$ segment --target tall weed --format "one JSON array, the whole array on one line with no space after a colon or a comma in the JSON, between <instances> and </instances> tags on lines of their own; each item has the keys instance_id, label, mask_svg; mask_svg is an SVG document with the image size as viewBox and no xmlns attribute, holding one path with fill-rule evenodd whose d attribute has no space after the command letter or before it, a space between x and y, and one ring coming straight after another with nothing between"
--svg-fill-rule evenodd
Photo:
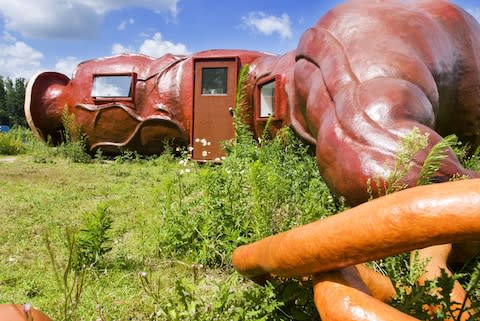
<instances>
[{"instance_id":1,"label":"tall weed","mask_svg":"<svg viewBox=\"0 0 480 321\"><path fill-rule=\"evenodd\" d=\"M86 151L87 147L86 140L86 136L82 132L81 127L77 125L75 119L75 115L68 113L68 110L65 106L62 116L62 120L64 128L63 135L64 135L62 144L58 148L60 155L75 163L87 163L91 162L91 157Z\"/></svg>"},{"instance_id":2,"label":"tall weed","mask_svg":"<svg viewBox=\"0 0 480 321\"><path fill-rule=\"evenodd\" d=\"M52 270L57 283L58 290L62 295L60 307L60 314L63 321L74 321L79 320L79 311L84 291L93 274L94 269L98 267L105 254L110 251L110 236L108 235L112 222L110 214L105 206L99 206L95 212L85 214L83 224L78 231L70 227L65 230L66 259L58 255L60 251L55 249L48 234L45 235L45 242L49 257Z\"/></svg>"},{"instance_id":3,"label":"tall weed","mask_svg":"<svg viewBox=\"0 0 480 321\"><path fill-rule=\"evenodd\" d=\"M23 143L22 138L22 130L18 128L15 128L5 133L0 133L0 155L14 155L21 154L26 152L26 148Z\"/></svg>"}]
</instances>

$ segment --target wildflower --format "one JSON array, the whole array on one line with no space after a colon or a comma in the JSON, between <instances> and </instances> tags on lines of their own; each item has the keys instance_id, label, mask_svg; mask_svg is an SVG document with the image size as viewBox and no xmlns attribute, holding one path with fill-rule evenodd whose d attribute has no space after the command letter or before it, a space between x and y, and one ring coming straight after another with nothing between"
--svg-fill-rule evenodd
<instances>
[{"instance_id":1,"label":"wildflower","mask_svg":"<svg viewBox=\"0 0 480 321\"><path fill-rule=\"evenodd\" d=\"M147 276L147 272L143 271L141 271L140 273L139 271L139 276L142 278L146 278Z\"/></svg>"},{"instance_id":2,"label":"wildflower","mask_svg":"<svg viewBox=\"0 0 480 321\"><path fill-rule=\"evenodd\" d=\"M202 156L205 157L209 154L208 153L207 151L202 151Z\"/></svg>"},{"instance_id":3,"label":"wildflower","mask_svg":"<svg viewBox=\"0 0 480 321\"><path fill-rule=\"evenodd\" d=\"M200 142L200 140L201 139L197 138L196 137L195 142L199 143L197 142Z\"/></svg>"},{"instance_id":4,"label":"wildflower","mask_svg":"<svg viewBox=\"0 0 480 321\"><path fill-rule=\"evenodd\" d=\"M28 321L33 321L33 318L31 314L32 305L29 303L27 303L23 305L23 311L25 315L25 319Z\"/></svg>"},{"instance_id":5,"label":"wildflower","mask_svg":"<svg viewBox=\"0 0 480 321\"><path fill-rule=\"evenodd\" d=\"M27 303L23 305L23 310L25 314L27 314L31 311L32 307L30 303Z\"/></svg>"},{"instance_id":6,"label":"wildflower","mask_svg":"<svg viewBox=\"0 0 480 321\"><path fill-rule=\"evenodd\" d=\"M191 152L195 149L191 146L188 146L188 151Z\"/></svg>"}]
</instances>

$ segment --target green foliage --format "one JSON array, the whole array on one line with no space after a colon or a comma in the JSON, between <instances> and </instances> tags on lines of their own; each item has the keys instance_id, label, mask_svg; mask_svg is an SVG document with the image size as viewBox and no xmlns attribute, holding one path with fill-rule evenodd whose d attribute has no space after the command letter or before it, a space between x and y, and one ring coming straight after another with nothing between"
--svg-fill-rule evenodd
<instances>
[{"instance_id":1,"label":"green foliage","mask_svg":"<svg viewBox=\"0 0 480 321\"><path fill-rule=\"evenodd\" d=\"M409 133L402 138L399 149L395 156L395 161L392 169L389 170L389 174L383 181L381 177L376 177L367 181L367 189L371 199L398 191L402 190L408 187L403 181L414 165L414 160L416 155L427 147L429 142L429 134L426 133L422 135L417 127L414 127ZM434 175L440 168L442 162L448 155L449 151L459 145L456 135L448 135L430 149L421 166L416 185L423 185L430 184Z\"/></svg>"},{"instance_id":2,"label":"green foliage","mask_svg":"<svg viewBox=\"0 0 480 321\"><path fill-rule=\"evenodd\" d=\"M106 206L99 206L95 212L85 213L83 224L77 232L70 227L66 227L65 234L64 243L66 247L67 257L66 261L59 259L57 255L58 251L54 248L48 234L45 234L45 242L49 256L52 270L57 284L58 289L62 294L60 315L63 321L74 321L79 319L79 310L81 306L81 300L86 286L94 268L98 268L99 264L103 261L104 255L111 250L110 244L111 240L108 234L113 221Z\"/></svg>"},{"instance_id":3,"label":"green foliage","mask_svg":"<svg viewBox=\"0 0 480 321\"><path fill-rule=\"evenodd\" d=\"M105 205L99 205L95 211L85 213L83 220L83 225L76 234L73 261L72 263L75 270L81 270L88 267L98 267L102 262L105 254L111 250L111 237L109 234L113 220L110 212Z\"/></svg>"},{"instance_id":4,"label":"green foliage","mask_svg":"<svg viewBox=\"0 0 480 321\"><path fill-rule=\"evenodd\" d=\"M473 152L474 153L469 153L469 151L468 146L461 146L455 150L463 166L466 168L478 171L480 171L480 146L477 147Z\"/></svg>"},{"instance_id":5,"label":"green foliage","mask_svg":"<svg viewBox=\"0 0 480 321\"><path fill-rule=\"evenodd\" d=\"M25 126L27 125L24 113L24 106L25 92L26 80L23 78L18 78L14 80L0 76L0 125L9 125L10 127L17 126Z\"/></svg>"},{"instance_id":6,"label":"green foliage","mask_svg":"<svg viewBox=\"0 0 480 321\"><path fill-rule=\"evenodd\" d=\"M308 152L308 148L299 141L289 130L284 129L273 140L264 140L261 147L252 139L238 138L234 149L221 164L198 166L187 160L181 160L182 168L176 174L170 175L162 189L162 194L166 197L160 212L163 222L159 235L159 251L166 257L175 256L182 258L186 257L210 267L224 267L229 265L230 254L238 246L316 219L330 215L338 211L338 207L318 172L314 158Z\"/></svg>"},{"instance_id":7,"label":"green foliage","mask_svg":"<svg viewBox=\"0 0 480 321\"><path fill-rule=\"evenodd\" d=\"M74 114L69 114L66 106L63 111L62 118L62 122L64 126L64 139L62 143L58 148L59 153L64 157L75 163L87 163L91 162L91 157L86 151L86 138L84 134L83 135L81 129L76 123Z\"/></svg>"},{"instance_id":8,"label":"green foliage","mask_svg":"<svg viewBox=\"0 0 480 321\"><path fill-rule=\"evenodd\" d=\"M371 198L385 195L405 189L407 186L401 181L404 178L414 165L413 160L416 154L428 146L428 134L422 135L417 127L416 127L401 139L399 151L395 154L395 161L392 168L389 172L389 174L383 182L379 176L368 180L367 187L370 197ZM376 196L374 191L373 186L377 187Z\"/></svg>"},{"instance_id":9,"label":"green foliage","mask_svg":"<svg viewBox=\"0 0 480 321\"><path fill-rule=\"evenodd\" d=\"M114 159L116 164L131 163L140 163L142 162L146 159L136 151L124 150L121 154L116 156Z\"/></svg>"},{"instance_id":10,"label":"green foliage","mask_svg":"<svg viewBox=\"0 0 480 321\"><path fill-rule=\"evenodd\" d=\"M422 286L418 282L419 278L424 274L428 261L420 260L417 251L410 261L409 259L410 255L406 253L398 256L386 258L375 262L376 268L381 270L391 278L396 290L396 295L391 305L399 310L417 318L421 320L437 321L450 320L477 320L480 315L478 298L474 297L480 285L479 274L480 276L480 264L477 264L473 270L466 274L458 274L448 275L444 270L438 279L430 281L427 280ZM455 282L468 275L465 289L467 294L465 302L450 302L450 294ZM468 309L466 305L466 301L471 299L473 303Z\"/></svg>"},{"instance_id":11,"label":"green foliage","mask_svg":"<svg viewBox=\"0 0 480 321\"><path fill-rule=\"evenodd\" d=\"M230 268L230 254L237 246L335 213L345 208L332 197L319 175L314 158L306 146L299 142L289 130L281 130L274 139L266 135L259 141L254 140L248 128L237 130L236 140L228 145L228 155L221 164L198 164L188 159L188 151L180 152L178 158L171 150L158 157L145 159L128 152L112 162L104 162L101 153L96 162L76 163L65 161L62 154L37 143L27 130L18 135L28 155L18 155L16 164L1 164L0 169L0 216L3 222L0 228L0 251L5 259L0 261L1 302L31 302L57 320L318 320L309 282L274 280L262 287L243 279ZM443 277L438 281L421 287L415 282L423 271L425 262L410 263L406 254L374 263L393 278L398 290L395 306L420 318L424 317L423 302L438 308L428 321L450 313L451 305L445 298L449 286L457 279L465 286L475 308L479 306L479 272L478 259L452 278ZM418 148L413 137L402 156L408 165ZM42 251L37 239L43 230L48 230L47 251ZM45 273L45 262L51 260L50 273ZM391 180L401 187L400 174ZM49 151L42 162L40 156L29 157ZM178 261L186 262L187 268L178 268ZM439 286L445 292L431 292ZM399 161L398 172L405 171ZM138 270L147 272L138 278ZM78 226L75 230L65 226Z\"/></svg>"},{"instance_id":12,"label":"green foliage","mask_svg":"<svg viewBox=\"0 0 480 321\"><path fill-rule=\"evenodd\" d=\"M19 129L13 129L8 132L4 133L0 133L0 155L15 155L25 153L26 149L23 143L19 134Z\"/></svg>"},{"instance_id":13,"label":"green foliage","mask_svg":"<svg viewBox=\"0 0 480 321\"><path fill-rule=\"evenodd\" d=\"M192 265L192 277L183 277L176 280L173 286L168 287L160 276L152 277L151 273L141 272L139 274L141 285L144 291L153 301L154 310L150 314L149 320L187 321L203 321L226 320L244 321L271 320L284 321L318 320L318 316L313 304L310 288L292 280L284 282L276 281L268 282L262 287L250 282L246 283L236 274L232 274L222 279L216 279L206 276L200 265Z\"/></svg>"},{"instance_id":14,"label":"green foliage","mask_svg":"<svg viewBox=\"0 0 480 321\"><path fill-rule=\"evenodd\" d=\"M60 309L60 314L63 321L73 321L78 320L78 312L85 284L88 277L89 270L86 268L78 269L74 268L74 259L76 247L75 233L70 229L66 229L65 234L65 243L67 251L67 261L62 265L61 261L63 260L57 258L57 252L52 245L48 234L45 235L45 243L49 254L51 266L55 277L58 289L62 295Z\"/></svg>"},{"instance_id":15,"label":"green foliage","mask_svg":"<svg viewBox=\"0 0 480 321\"><path fill-rule=\"evenodd\" d=\"M423 164L417 181L417 185L426 185L431 183L431 178L440 168L442 161L446 159L448 151L458 144L458 138L454 135L450 135L443 138L439 143L435 144L429 152Z\"/></svg>"}]
</instances>

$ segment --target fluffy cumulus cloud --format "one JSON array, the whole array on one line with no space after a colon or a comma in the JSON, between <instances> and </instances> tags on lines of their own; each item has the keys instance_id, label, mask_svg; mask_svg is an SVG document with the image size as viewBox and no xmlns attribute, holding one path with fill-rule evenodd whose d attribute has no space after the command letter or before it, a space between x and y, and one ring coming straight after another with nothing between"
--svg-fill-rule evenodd
<instances>
[{"instance_id":1,"label":"fluffy cumulus cloud","mask_svg":"<svg viewBox=\"0 0 480 321\"><path fill-rule=\"evenodd\" d=\"M157 32L152 37L145 40L136 51L133 47L126 47L121 44L114 44L112 48L112 54L131 53L139 53L153 57L158 57L162 56L167 53L178 54L188 54L189 52L187 48L184 44L180 43L174 43L170 41L163 39L161 33Z\"/></svg>"},{"instance_id":2,"label":"fluffy cumulus cloud","mask_svg":"<svg viewBox=\"0 0 480 321\"><path fill-rule=\"evenodd\" d=\"M25 43L17 40L9 34L6 33L2 38L0 44L0 69L2 72L2 76L13 78L23 77L24 78L29 78L34 73L38 72L41 68L41 62L44 57L42 53L36 50Z\"/></svg>"},{"instance_id":3,"label":"fluffy cumulus cloud","mask_svg":"<svg viewBox=\"0 0 480 321\"><path fill-rule=\"evenodd\" d=\"M121 54L124 53L133 53L136 51L131 47L127 47L121 44L117 43L112 46L112 54L115 55Z\"/></svg>"},{"instance_id":4,"label":"fluffy cumulus cloud","mask_svg":"<svg viewBox=\"0 0 480 321\"><path fill-rule=\"evenodd\" d=\"M157 32L153 37L153 38L145 40L140 47L139 51L140 53L154 57L159 57L167 53L178 54L188 54L188 50L184 44L180 43L175 44L167 40L163 40L161 33Z\"/></svg>"},{"instance_id":5,"label":"fluffy cumulus cloud","mask_svg":"<svg viewBox=\"0 0 480 321\"><path fill-rule=\"evenodd\" d=\"M467 9L468 12L473 16L480 22L480 7L476 7L478 8Z\"/></svg>"},{"instance_id":6,"label":"fluffy cumulus cloud","mask_svg":"<svg viewBox=\"0 0 480 321\"><path fill-rule=\"evenodd\" d=\"M3 18L6 30L18 32L27 37L46 38L86 38L93 37L96 33L105 13L109 11L121 9L132 5L130 0L72 0L68 1L60 0L24 0L20 1L4 0L0 0L0 14ZM177 14L177 2L180 0L139 0L135 2L135 6L147 8L159 13L162 12L167 12L174 16Z\"/></svg>"},{"instance_id":7,"label":"fluffy cumulus cloud","mask_svg":"<svg viewBox=\"0 0 480 321\"><path fill-rule=\"evenodd\" d=\"M271 15L268 15L262 12L252 12L247 16L242 17L243 25L265 35L271 35L277 33L283 39L292 38L291 22L288 14L284 13L279 17Z\"/></svg>"}]
</instances>

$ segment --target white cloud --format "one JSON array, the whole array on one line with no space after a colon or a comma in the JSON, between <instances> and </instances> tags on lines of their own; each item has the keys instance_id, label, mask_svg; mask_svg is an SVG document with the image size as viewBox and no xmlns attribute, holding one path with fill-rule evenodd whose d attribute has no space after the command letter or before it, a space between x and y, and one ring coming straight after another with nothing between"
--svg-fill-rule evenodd
<instances>
[{"instance_id":1,"label":"white cloud","mask_svg":"<svg viewBox=\"0 0 480 321\"><path fill-rule=\"evenodd\" d=\"M467 10L472 16L476 18L476 20L480 22L480 7L475 8L467 9Z\"/></svg>"},{"instance_id":2,"label":"white cloud","mask_svg":"<svg viewBox=\"0 0 480 321\"><path fill-rule=\"evenodd\" d=\"M101 0L103 1L95 0L70 0L73 1L80 2L85 4L95 9L99 13L104 13L112 10L123 9L121 8L131 7L133 3L137 7L145 8L153 10L157 13L168 12L174 16L176 16L178 12L177 3L181 0L137 0L133 2L129 0Z\"/></svg>"},{"instance_id":3,"label":"white cloud","mask_svg":"<svg viewBox=\"0 0 480 321\"><path fill-rule=\"evenodd\" d=\"M0 0L0 16L3 16L6 30L18 32L27 37L40 38L86 38L93 37L96 33L105 13L109 11L121 9L126 7L133 6L131 0L72 0L68 1L62 0L24 0L20 1L6 0ZM167 12L175 17L177 13L177 2L180 0L139 0L135 2L135 6L150 9L158 13L162 13Z\"/></svg>"},{"instance_id":4,"label":"white cloud","mask_svg":"<svg viewBox=\"0 0 480 321\"><path fill-rule=\"evenodd\" d=\"M154 36L144 41L136 51L131 47L125 47L124 45L117 43L112 46L112 54L131 53L137 52L146 55L157 58L162 56L167 53L183 55L181 54L189 54L187 47L181 43L174 43L170 41L163 39L161 33L157 31Z\"/></svg>"},{"instance_id":5,"label":"white cloud","mask_svg":"<svg viewBox=\"0 0 480 321\"><path fill-rule=\"evenodd\" d=\"M64 58L59 59L55 65L55 71L62 73L70 77L72 76L73 72L77 66L81 61L78 57L69 56Z\"/></svg>"},{"instance_id":6,"label":"white cloud","mask_svg":"<svg viewBox=\"0 0 480 321\"><path fill-rule=\"evenodd\" d=\"M292 38L291 22L288 14L284 13L279 17L271 15L269 16L262 12L250 12L248 16L241 17L245 26L248 27L265 35L271 35L277 32L282 39Z\"/></svg>"},{"instance_id":7,"label":"white cloud","mask_svg":"<svg viewBox=\"0 0 480 321\"><path fill-rule=\"evenodd\" d=\"M121 44L117 43L112 46L112 54L115 55L126 53L132 53L135 51L134 49L130 47L126 47Z\"/></svg>"},{"instance_id":8,"label":"white cloud","mask_svg":"<svg viewBox=\"0 0 480 321\"><path fill-rule=\"evenodd\" d=\"M117 28L117 30L122 31L126 29L127 25L133 25L135 22L136 21L132 18L127 19L129 20L123 20Z\"/></svg>"},{"instance_id":9,"label":"white cloud","mask_svg":"<svg viewBox=\"0 0 480 321\"><path fill-rule=\"evenodd\" d=\"M4 16L5 28L10 31L15 31L20 33L25 36L35 38L66 38L70 37L83 38L88 38L94 36L101 20L101 16L92 8L83 4L79 1L69 1L71 2L52 0L28 0L22 1L0 0L0 13Z\"/></svg>"},{"instance_id":10,"label":"white cloud","mask_svg":"<svg viewBox=\"0 0 480 321\"><path fill-rule=\"evenodd\" d=\"M167 40L163 40L161 33L157 32L153 37L153 38L145 40L140 47L139 51L140 53L154 57L159 57L167 53L178 54L188 54L188 50L184 44L180 43L175 44Z\"/></svg>"},{"instance_id":11,"label":"white cloud","mask_svg":"<svg viewBox=\"0 0 480 321\"><path fill-rule=\"evenodd\" d=\"M44 57L42 53L29 46L25 43L21 41L18 41L9 34L5 33L1 43L0 41L0 69L2 72L2 76L14 78L22 77L28 79L29 79L31 75L41 70L41 62Z\"/></svg>"}]
</instances>

